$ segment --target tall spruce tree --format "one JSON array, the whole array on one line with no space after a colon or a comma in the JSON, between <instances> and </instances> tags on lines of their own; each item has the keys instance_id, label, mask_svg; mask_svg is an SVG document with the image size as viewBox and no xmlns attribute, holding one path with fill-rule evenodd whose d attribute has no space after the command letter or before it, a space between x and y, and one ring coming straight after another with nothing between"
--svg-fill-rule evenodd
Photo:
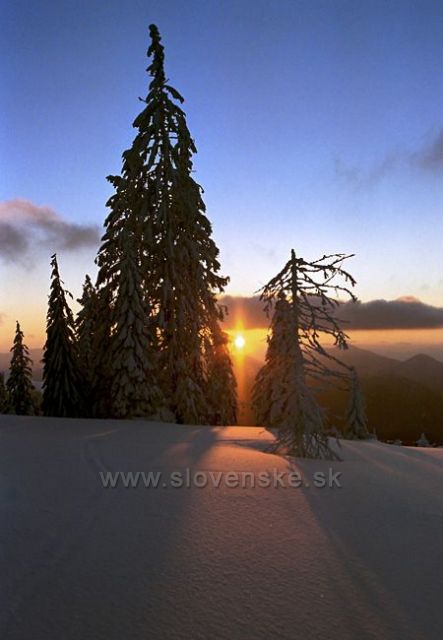
<instances>
[{"instance_id":1,"label":"tall spruce tree","mask_svg":"<svg viewBox=\"0 0 443 640\"><path fill-rule=\"evenodd\" d=\"M138 131L131 148L123 153L122 175L107 177L116 190L108 202L110 212L105 222L106 229L97 259L99 270L97 281L100 296L106 296L114 306L120 284L118 268L124 236L135 229L137 265L141 275L141 286L151 314L147 322L155 322L154 336L160 352L160 369L158 373L169 407L180 422L199 423L207 421L211 410L206 397L207 377L210 366L206 358L212 349L205 349L208 340L215 346L219 334L213 330L224 314L217 304L216 295L222 292L229 279L219 276L218 250L211 236L211 225L205 214L201 188L192 177L192 157L196 149L186 124L185 115L179 105L184 98L167 83L164 68L164 52L157 26L150 25L151 44L147 52L152 61L147 70L151 77L148 95L143 101L146 106L132 124ZM102 379L110 374L105 354L113 331L108 319L102 319L109 324L101 329L105 338L101 344ZM228 395L233 393L233 374L225 377ZM232 365L228 357L224 365L229 369Z\"/></svg>"},{"instance_id":2,"label":"tall spruce tree","mask_svg":"<svg viewBox=\"0 0 443 640\"><path fill-rule=\"evenodd\" d=\"M17 415L33 415L35 412L35 408L33 396L35 390L32 381L32 361L30 357L28 348L24 343L24 335L17 321L13 346L11 350L12 355L10 364L9 375L6 385L9 398L10 409Z\"/></svg>"},{"instance_id":3,"label":"tall spruce tree","mask_svg":"<svg viewBox=\"0 0 443 640\"><path fill-rule=\"evenodd\" d=\"M337 277L341 277L352 286L356 283L350 274L343 269L340 263L349 256L340 255L326 256L317 261L309 262L297 257L292 250L290 259L279 274L261 289L261 296L267 311L276 306L265 365L258 374L253 392L254 405L259 419L267 426L278 429L277 447L292 455L316 458L333 458L337 456L329 446L324 413L317 402L311 382L332 378L346 378L348 373L346 365L324 348L320 341L322 336L331 336L339 348L347 348L347 338L335 316L335 310L339 302L330 296L331 292L346 294L354 301L355 297L348 287L336 283ZM331 366L332 362L343 367L343 371Z\"/></svg>"},{"instance_id":4,"label":"tall spruce tree","mask_svg":"<svg viewBox=\"0 0 443 640\"><path fill-rule=\"evenodd\" d=\"M76 417L83 414L83 400L82 391L83 385L79 365L78 353L75 334L75 324L72 312L66 300L66 295L72 296L62 287L63 283L60 278L56 255L51 256L51 284L47 316L46 339L43 355L43 401L42 406L44 415L48 416L69 417Z\"/></svg>"}]
</instances>

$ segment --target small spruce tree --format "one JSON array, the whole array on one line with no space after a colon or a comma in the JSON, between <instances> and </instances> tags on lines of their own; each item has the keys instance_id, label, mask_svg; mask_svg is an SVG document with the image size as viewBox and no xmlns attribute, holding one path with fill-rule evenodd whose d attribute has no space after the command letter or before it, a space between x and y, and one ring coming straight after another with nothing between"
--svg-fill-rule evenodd
<instances>
[{"instance_id":1,"label":"small spruce tree","mask_svg":"<svg viewBox=\"0 0 443 640\"><path fill-rule=\"evenodd\" d=\"M85 415L93 416L94 396L94 372L96 365L96 336L98 321L98 302L97 293L88 274L86 275L81 298L77 300L80 305L75 324L79 363L82 378Z\"/></svg>"},{"instance_id":2,"label":"small spruce tree","mask_svg":"<svg viewBox=\"0 0 443 640\"><path fill-rule=\"evenodd\" d=\"M82 295L77 301L80 305L76 320L76 331L79 356L83 375L88 376L93 366L93 358L94 360L93 347L94 336L97 320L97 304L95 288L91 281L89 275L86 275L83 287Z\"/></svg>"},{"instance_id":3,"label":"small spruce tree","mask_svg":"<svg viewBox=\"0 0 443 640\"><path fill-rule=\"evenodd\" d=\"M51 256L52 277L47 316L46 339L43 356L43 397L42 408L45 416L70 417L82 416L83 410L82 384L75 333L75 325L72 312L66 300L66 295L73 296L62 287L63 283L60 278L56 255Z\"/></svg>"},{"instance_id":4,"label":"small spruce tree","mask_svg":"<svg viewBox=\"0 0 443 640\"><path fill-rule=\"evenodd\" d=\"M265 365L258 374L253 392L253 400L258 419L266 425L277 429L277 448L293 455L316 458L332 458L337 457L329 445L324 413L317 401L311 383L317 381L346 375L331 366L332 362L346 368L344 364L324 348L320 341L321 336L331 336L339 348L347 349L347 338L336 318L334 311L340 302L330 296L331 292L346 294L354 301L354 296L347 286L338 285L335 281L340 275L353 286L355 282L348 272L343 270L341 263L348 256L340 255L324 256L320 260L309 262L297 257L292 250L290 259L279 274L261 289L261 297L268 313L275 304L275 312Z\"/></svg>"},{"instance_id":5,"label":"small spruce tree","mask_svg":"<svg viewBox=\"0 0 443 640\"><path fill-rule=\"evenodd\" d=\"M217 324L211 333L212 342L208 347L209 351L208 355L207 394L207 398L209 409L209 420L210 424L219 425L235 425L237 421L237 412L238 408L237 404L236 381L233 373L231 360L229 352L229 337Z\"/></svg>"},{"instance_id":6,"label":"small spruce tree","mask_svg":"<svg viewBox=\"0 0 443 640\"><path fill-rule=\"evenodd\" d=\"M419 447L430 447L431 445L424 432L422 432L420 438L416 441L416 445Z\"/></svg>"},{"instance_id":7,"label":"small spruce tree","mask_svg":"<svg viewBox=\"0 0 443 640\"><path fill-rule=\"evenodd\" d=\"M279 292L274 307L269 334L267 338L268 346L264 365L258 372L252 392L252 408L255 414L257 423L266 425L272 428L279 428L285 419L281 391L281 381L284 377L284 366L289 361L285 343L291 338L291 308L284 292Z\"/></svg>"},{"instance_id":8,"label":"small spruce tree","mask_svg":"<svg viewBox=\"0 0 443 640\"><path fill-rule=\"evenodd\" d=\"M35 390L32 381L32 361L30 357L28 348L24 343L24 335L18 322L16 324L16 331L13 346L11 350L12 355L10 364L9 375L6 385L9 399L10 410L18 415L34 415L35 411L33 395Z\"/></svg>"},{"instance_id":9,"label":"small spruce tree","mask_svg":"<svg viewBox=\"0 0 443 640\"><path fill-rule=\"evenodd\" d=\"M9 412L9 398L5 383L4 372L0 372L0 414L5 414Z\"/></svg>"},{"instance_id":10,"label":"small spruce tree","mask_svg":"<svg viewBox=\"0 0 443 640\"><path fill-rule=\"evenodd\" d=\"M352 369L350 379L350 397L346 420L345 437L349 439L365 439L369 438L368 425L365 402L358 374L354 367Z\"/></svg>"}]
</instances>

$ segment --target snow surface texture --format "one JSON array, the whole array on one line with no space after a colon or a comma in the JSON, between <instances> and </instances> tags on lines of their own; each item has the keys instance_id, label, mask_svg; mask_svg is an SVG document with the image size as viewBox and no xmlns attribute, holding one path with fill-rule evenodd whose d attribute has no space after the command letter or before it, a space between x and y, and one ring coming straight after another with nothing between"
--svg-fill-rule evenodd
<instances>
[{"instance_id":1,"label":"snow surface texture","mask_svg":"<svg viewBox=\"0 0 443 640\"><path fill-rule=\"evenodd\" d=\"M378 639L441 639L443 626L442 596L443 592L443 449L412 449L371 442L343 442L343 462L289 461L262 451L271 435L256 427L211 428L115 421L97 421L0 416L0 560L0 637L4 640L122 640L163 639L167 640ZM98 471L179 470L189 466L195 470L252 471L299 469L308 480L313 472L333 468L342 472L340 488L230 488L106 489L101 486Z\"/></svg>"}]
</instances>

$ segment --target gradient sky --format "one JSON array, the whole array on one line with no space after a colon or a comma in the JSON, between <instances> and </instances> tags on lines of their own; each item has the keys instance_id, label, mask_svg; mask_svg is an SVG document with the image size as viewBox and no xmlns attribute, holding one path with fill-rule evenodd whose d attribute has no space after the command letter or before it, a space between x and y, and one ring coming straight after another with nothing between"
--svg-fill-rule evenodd
<instances>
[{"instance_id":1,"label":"gradient sky","mask_svg":"<svg viewBox=\"0 0 443 640\"><path fill-rule=\"evenodd\" d=\"M205 190L205 200L221 255L224 274L232 276L228 293L250 295L282 267L292 246L307 259L334 252L356 253L348 266L358 280L357 294L363 300L413 295L430 304L443 306L443 2L368 1L204 0L29 2L17 1L3 5L0 32L1 85L0 92L0 202L22 198L38 206L48 206L69 223L101 225L106 214L105 203L112 191L104 176L120 172L121 154L134 138L131 123L142 107L137 97L146 95L148 79L146 72L149 22L158 24L166 50L166 68L171 84L184 94L189 126L199 152L195 159L196 178ZM0 311L9 344L12 321L18 316L28 323L32 343L45 311L49 279L49 255L60 247L46 243L27 254L0 264ZM85 272L94 272L95 247L60 252L61 272L68 287L78 295ZM23 235L35 232L24 222Z\"/></svg>"}]
</instances>

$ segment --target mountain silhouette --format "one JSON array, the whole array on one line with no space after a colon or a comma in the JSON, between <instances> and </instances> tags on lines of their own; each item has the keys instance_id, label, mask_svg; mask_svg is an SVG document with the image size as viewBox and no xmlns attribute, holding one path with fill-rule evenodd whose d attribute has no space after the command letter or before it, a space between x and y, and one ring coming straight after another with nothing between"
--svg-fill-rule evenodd
<instances>
[{"instance_id":1,"label":"mountain silhouette","mask_svg":"<svg viewBox=\"0 0 443 640\"><path fill-rule=\"evenodd\" d=\"M419 354L404 361L380 355L370 351L351 346L346 352L331 348L331 353L340 358L346 365L355 367L361 379L363 391L365 396L370 429L375 431L380 440L401 440L406 444L413 444L424 430L431 442L443 444L443 363L427 355ZM345 390L333 387L318 393L319 401L326 409L330 424L340 429L343 425L343 415L346 410L348 398ZM245 364L247 375L245 390L250 394L254 378L262 363L252 358L247 358ZM254 418L250 406L250 396L243 399L240 424L254 424Z\"/></svg>"},{"instance_id":2,"label":"mountain silhouette","mask_svg":"<svg viewBox=\"0 0 443 640\"><path fill-rule=\"evenodd\" d=\"M38 382L42 382L42 371L43 369L41 360L43 356L43 350L39 348L29 349L31 360L32 358L33 363L33 380ZM6 353L2 352L4 353L0 353L0 372L8 373L11 357L11 353L7 352Z\"/></svg>"}]
</instances>

